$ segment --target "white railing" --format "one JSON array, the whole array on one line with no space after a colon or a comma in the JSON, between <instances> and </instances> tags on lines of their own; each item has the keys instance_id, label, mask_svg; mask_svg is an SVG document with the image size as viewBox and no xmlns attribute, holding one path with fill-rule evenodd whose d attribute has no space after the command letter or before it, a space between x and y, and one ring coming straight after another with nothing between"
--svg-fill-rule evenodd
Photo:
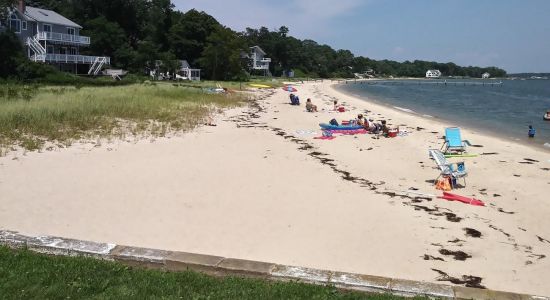
<instances>
[{"instance_id":1,"label":"white railing","mask_svg":"<svg viewBox=\"0 0 550 300\"><path fill-rule=\"evenodd\" d=\"M90 43L90 37L84 36L65 34L61 33L49 32L40 32L35 36L40 40L53 41L70 43L74 43L82 45L89 45Z\"/></svg>"},{"instance_id":2,"label":"white railing","mask_svg":"<svg viewBox=\"0 0 550 300\"><path fill-rule=\"evenodd\" d=\"M260 62L269 63L271 62L271 58L264 58L260 60L262 61Z\"/></svg>"},{"instance_id":3,"label":"white railing","mask_svg":"<svg viewBox=\"0 0 550 300\"><path fill-rule=\"evenodd\" d=\"M96 58L93 63L90 67L88 74L89 75L98 75L101 70L104 64L106 64L107 57L96 57Z\"/></svg>"},{"instance_id":4,"label":"white railing","mask_svg":"<svg viewBox=\"0 0 550 300\"><path fill-rule=\"evenodd\" d=\"M35 54L41 55L46 54L47 51L46 50L35 37L28 37L26 43Z\"/></svg>"},{"instance_id":5,"label":"white railing","mask_svg":"<svg viewBox=\"0 0 550 300\"><path fill-rule=\"evenodd\" d=\"M105 60L104 64L110 65L110 57L104 57L90 56L78 55L56 54L42 54L40 55L35 55L31 57L32 60L37 61L46 62L65 63L88 64L92 64L99 58L104 58Z\"/></svg>"}]
</instances>

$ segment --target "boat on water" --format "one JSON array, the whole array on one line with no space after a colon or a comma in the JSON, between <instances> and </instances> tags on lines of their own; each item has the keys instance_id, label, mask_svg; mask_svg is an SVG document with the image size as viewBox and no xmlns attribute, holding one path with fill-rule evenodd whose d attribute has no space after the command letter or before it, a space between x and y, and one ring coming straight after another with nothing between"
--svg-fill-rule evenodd
<instances>
[{"instance_id":1,"label":"boat on water","mask_svg":"<svg viewBox=\"0 0 550 300\"><path fill-rule=\"evenodd\" d=\"M550 121L550 110L546 110L548 111L543 115L543 120L548 121Z\"/></svg>"}]
</instances>

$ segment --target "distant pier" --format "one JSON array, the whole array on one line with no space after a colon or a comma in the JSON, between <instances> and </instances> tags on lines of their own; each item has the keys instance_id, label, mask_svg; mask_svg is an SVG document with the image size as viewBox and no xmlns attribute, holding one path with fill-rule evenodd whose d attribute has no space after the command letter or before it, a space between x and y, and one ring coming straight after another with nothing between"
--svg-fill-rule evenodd
<instances>
[{"instance_id":1,"label":"distant pier","mask_svg":"<svg viewBox=\"0 0 550 300\"><path fill-rule=\"evenodd\" d=\"M338 83L353 84L379 85L430 85L453 86L499 86L504 85L502 81L495 82L491 81L486 82L482 81L458 81L452 80L448 81L444 80L410 80L406 79L400 80L360 80L355 80L338 80Z\"/></svg>"}]
</instances>

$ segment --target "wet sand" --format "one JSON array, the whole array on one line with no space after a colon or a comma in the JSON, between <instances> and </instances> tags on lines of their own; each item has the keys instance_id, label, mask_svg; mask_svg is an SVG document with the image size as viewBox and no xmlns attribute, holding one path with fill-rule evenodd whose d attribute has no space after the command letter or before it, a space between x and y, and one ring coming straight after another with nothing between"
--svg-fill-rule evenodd
<instances>
[{"instance_id":1,"label":"wet sand","mask_svg":"<svg viewBox=\"0 0 550 300\"><path fill-rule=\"evenodd\" d=\"M550 204L546 195L550 186L549 155L539 150L467 130L462 135L478 147L469 148L471 152L485 155L464 159L469 173L466 187L454 191L459 194L478 198L486 203L486 208L432 198L429 194L440 194L431 183L439 173L428 156L428 149L441 147L444 128L453 125L426 119L345 95L333 89L329 81L297 85L302 107L288 105L288 93L281 90L259 91L259 99L246 108L230 110L216 118L217 127L203 127L187 134L151 140L105 142L100 145L83 144L41 153L11 153L0 159L0 228L14 230L27 234L45 234L146 247L177 250L327 269L433 282L443 281L455 284L550 296L546 278L550 277ZM375 139L373 135L338 136L333 140L316 140L320 133L317 124L337 117L339 121L354 118L359 113L408 129L408 136ZM305 113L304 103L308 97L321 109L318 113ZM333 99L337 99L350 110L344 113L331 112Z\"/></svg>"}]
</instances>

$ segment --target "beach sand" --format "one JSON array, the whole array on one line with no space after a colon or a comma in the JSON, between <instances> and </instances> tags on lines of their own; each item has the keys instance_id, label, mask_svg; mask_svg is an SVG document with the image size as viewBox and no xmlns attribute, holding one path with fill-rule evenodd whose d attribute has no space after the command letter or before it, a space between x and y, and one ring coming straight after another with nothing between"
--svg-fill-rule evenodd
<instances>
[{"instance_id":1,"label":"beach sand","mask_svg":"<svg viewBox=\"0 0 550 300\"><path fill-rule=\"evenodd\" d=\"M428 149L441 147L444 128L453 125L434 119L428 119L354 98L336 91L329 81L296 85L303 106L288 105L288 93L281 90L257 91L260 99L248 107L229 110L216 117L217 127L202 127L186 134L152 140L102 142L101 146L83 143L64 149L29 153L13 152L0 159L0 228L19 231L25 234L44 234L145 247L192 252L318 268L432 282L453 277L498 290L550 296L550 204L548 193L550 186L550 155L546 152L468 130L462 132L464 138L481 147L471 147L468 151L484 155L464 159L468 171L467 186L453 192L482 199L488 206L480 207L435 198L427 200L407 191L440 195L431 182L439 174L428 154ZM359 113L378 120L384 119L394 126L403 125L409 132L408 136L375 139L373 135L338 136L331 141L312 139L321 134L317 124L335 118L340 121L353 118ZM321 111L317 113L305 113L304 102L310 97ZM344 113L331 112L333 98L350 109Z\"/></svg>"}]
</instances>

